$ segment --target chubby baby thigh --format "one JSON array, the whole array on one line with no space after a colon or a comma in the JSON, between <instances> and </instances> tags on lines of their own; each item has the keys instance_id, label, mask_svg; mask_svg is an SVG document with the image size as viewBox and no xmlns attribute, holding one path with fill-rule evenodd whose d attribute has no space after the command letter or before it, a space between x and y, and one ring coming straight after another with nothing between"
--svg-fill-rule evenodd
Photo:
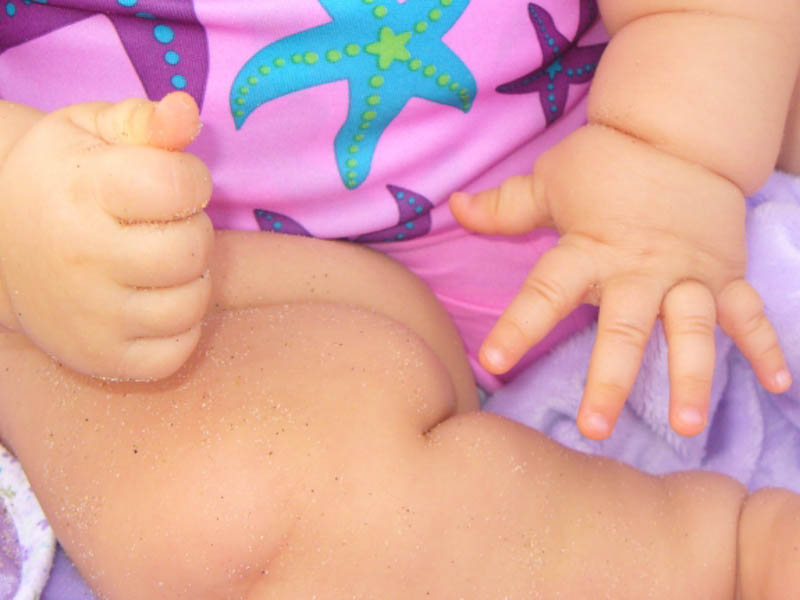
<instances>
[{"instance_id":1,"label":"chubby baby thigh","mask_svg":"<svg viewBox=\"0 0 800 600\"><path fill-rule=\"evenodd\" d=\"M231 598L259 596L271 587L270 570L311 510L325 506L326 499L339 496L341 482L350 480L356 461L373 460L383 463L454 412L455 396L448 372L430 348L407 327L370 311L345 305L304 303L222 312L210 315L198 351L182 370L168 380L155 383L106 382L74 374L43 355L18 334L0 335L0 397L5 399L0 406L0 437L18 456L61 543L97 593L112 600L175 598Z\"/></svg>"}]
</instances>

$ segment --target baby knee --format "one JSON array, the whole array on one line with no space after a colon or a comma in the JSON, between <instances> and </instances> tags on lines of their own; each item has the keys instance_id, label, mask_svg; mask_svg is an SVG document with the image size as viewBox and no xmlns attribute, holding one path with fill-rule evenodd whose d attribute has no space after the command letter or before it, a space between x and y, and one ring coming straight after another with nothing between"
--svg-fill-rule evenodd
<instances>
[{"instance_id":1,"label":"baby knee","mask_svg":"<svg viewBox=\"0 0 800 600\"><path fill-rule=\"evenodd\" d=\"M738 597L744 599L779 600L785 598L795 598L800 596L800 513L800 496L784 489L766 488L754 493L745 500L739 521L739 556Z\"/></svg>"}]
</instances>

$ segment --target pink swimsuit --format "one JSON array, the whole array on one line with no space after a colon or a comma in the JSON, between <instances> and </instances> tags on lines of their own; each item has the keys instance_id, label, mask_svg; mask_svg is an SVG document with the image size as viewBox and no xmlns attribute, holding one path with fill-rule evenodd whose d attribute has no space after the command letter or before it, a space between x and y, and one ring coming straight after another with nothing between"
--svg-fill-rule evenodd
<instances>
[{"instance_id":1,"label":"pink swimsuit","mask_svg":"<svg viewBox=\"0 0 800 600\"><path fill-rule=\"evenodd\" d=\"M216 186L208 211L217 227L265 230L366 243L407 265L430 285L458 325L482 385L491 390L505 381L482 371L475 360L480 342L517 290L537 258L557 240L553 231L542 230L517 238L475 236L459 227L448 210L447 197L456 190L475 191L498 184L507 176L529 172L540 153L583 123L586 91L606 41L593 0L413 0L7 0L0 3L0 97L50 110L72 103L140 96L158 98L177 88L189 92L201 107L205 129L190 149L207 162ZM585 307L570 316L525 358L523 366L593 318L593 310Z\"/></svg>"}]
</instances>

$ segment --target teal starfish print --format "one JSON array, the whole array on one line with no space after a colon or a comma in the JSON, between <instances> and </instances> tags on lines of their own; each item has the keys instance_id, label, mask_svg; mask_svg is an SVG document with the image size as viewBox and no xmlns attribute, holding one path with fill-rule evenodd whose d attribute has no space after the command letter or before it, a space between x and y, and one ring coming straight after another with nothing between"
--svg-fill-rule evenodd
<instances>
[{"instance_id":1,"label":"teal starfish print","mask_svg":"<svg viewBox=\"0 0 800 600\"><path fill-rule=\"evenodd\" d=\"M319 0L333 21L283 38L257 52L238 73L231 90L231 109L236 127L240 129L251 113L266 102L293 92L334 81L347 80L349 84L349 115L333 142L338 169L345 186L354 189L367 178L379 138L412 96L469 111L476 94L476 83L471 73L458 56L442 41L442 37L460 17L470 0L407 0L402 4L392 0Z\"/></svg>"}]
</instances>

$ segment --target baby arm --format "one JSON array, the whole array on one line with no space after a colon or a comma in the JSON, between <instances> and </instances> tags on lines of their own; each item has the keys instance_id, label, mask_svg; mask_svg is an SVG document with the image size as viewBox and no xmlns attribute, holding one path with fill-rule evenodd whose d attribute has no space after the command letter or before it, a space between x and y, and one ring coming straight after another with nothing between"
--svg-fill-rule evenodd
<instances>
[{"instance_id":1,"label":"baby arm","mask_svg":"<svg viewBox=\"0 0 800 600\"><path fill-rule=\"evenodd\" d=\"M205 274L213 231L202 209L210 194L210 178L203 164L190 154L174 151L187 145L198 131L198 108L187 94L172 94L157 104L141 100L130 100L116 104L90 103L68 107L46 115L24 106L4 102L0 107L4 127L0 147L0 322L7 329L23 331L44 351L77 370L102 377L144 379L163 377L175 371L196 345L210 290Z\"/></svg>"},{"instance_id":2,"label":"baby arm","mask_svg":"<svg viewBox=\"0 0 800 600\"><path fill-rule=\"evenodd\" d=\"M717 321L750 360L762 385L776 394L787 390L792 380L758 294L745 282L744 195L758 190L776 164L800 60L800 5L794 0L772 0L756 4L742 0L601 0L600 11L612 37L595 75L589 95L588 123L540 158L531 177L513 178L498 189L473 196L455 195L451 206L465 226L488 233L518 233L543 225L555 226L563 236L558 246L540 260L520 293L489 334L480 355L483 363L497 373L508 369L561 318L583 300L600 304L598 332L578 421L585 435L599 439L608 436L637 375L645 345L656 318L662 317L670 350L670 422L676 431L690 436L704 429L714 361L713 330Z\"/></svg>"}]
</instances>

